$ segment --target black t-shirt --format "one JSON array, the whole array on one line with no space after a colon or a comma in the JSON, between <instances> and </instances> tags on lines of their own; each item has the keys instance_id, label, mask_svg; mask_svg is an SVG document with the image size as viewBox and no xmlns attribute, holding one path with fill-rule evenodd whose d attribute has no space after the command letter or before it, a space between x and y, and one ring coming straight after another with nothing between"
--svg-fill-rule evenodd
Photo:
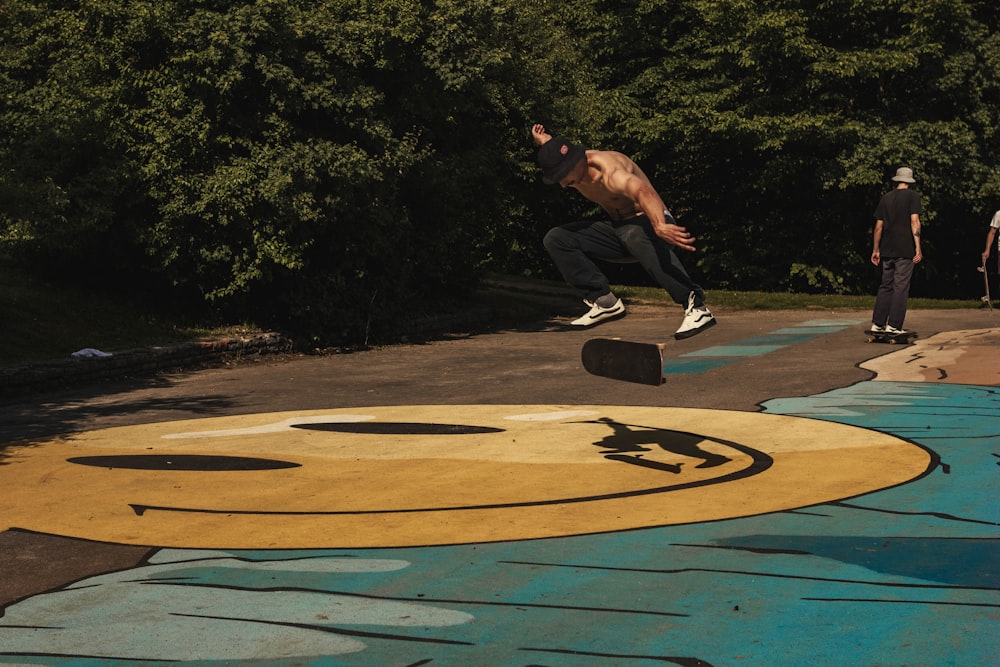
<instances>
[{"instance_id":1,"label":"black t-shirt","mask_svg":"<svg viewBox=\"0 0 1000 667\"><path fill-rule=\"evenodd\" d=\"M883 230L879 250L883 258L913 257L917 253L911 227L911 214L922 214L919 192L908 188L897 188L883 195L874 213L876 220L884 220Z\"/></svg>"}]
</instances>

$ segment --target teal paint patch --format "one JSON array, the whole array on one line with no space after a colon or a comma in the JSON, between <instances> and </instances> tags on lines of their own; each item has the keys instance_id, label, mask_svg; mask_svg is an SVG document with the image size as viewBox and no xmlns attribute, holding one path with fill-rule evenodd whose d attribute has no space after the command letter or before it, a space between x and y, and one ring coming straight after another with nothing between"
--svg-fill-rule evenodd
<instances>
[{"instance_id":1,"label":"teal paint patch","mask_svg":"<svg viewBox=\"0 0 1000 667\"><path fill-rule=\"evenodd\" d=\"M771 334L800 334L806 331L819 335L824 334L838 332L844 330L847 326L812 326L808 327L800 325L792 328L785 328L773 331Z\"/></svg>"},{"instance_id":2,"label":"teal paint patch","mask_svg":"<svg viewBox=\"0 0 1000 667\"><path fill-rule=\"evenodd\" d=\"M736 357L759 356L773 352L786 346L780 345L738 345L716 346L703 349L681 355L683 357Z\"/></svg>"},{"instance_id":3,"label":"teal paint patch","mask_svg":"<svg viewBox=\"0 0 1000 667\"><path fill-rule=\"evenodd\" d=\"M989 528L994 539L1000 526L1000 497L986 489L995 488L1000 438L1000 388L990 386L876 381L863 383L811 397L774 399L761 404L766 412L832 421L890 433L923 445L932 450L939 461L929 475L919 481L883 491L877 496L885 503L902 510L892 518L893 532L898 536L908 524L911 536L941 536L936 532L949 525L960 528L962 537L974 537L976 526ZM903 519L907 516L914 517L913 526Z\"/></svg>"},{"instance_id":4,"label":"teal paint patch","mask_svg":"<svg viewBox=\"0 0 1000 667\"><path fill-rule=\"evenodd\" d=\"M995 565L1000 562L1000 539L973 538L969 539L951 538L808 535L751 535L720 540L719 545L754 552L786 553L814 556L864 568L882 574L964 587L996 589L999 577Z\"/></svg>"},{"instance_id":5,"label":"teal paint patch","mask_svg":"<svg viewBox=\"0 0 1000 667\"><path fill-rule=\"evenodd\" d=\"M798 327L836 327L845 328L849 326L860 324L868 321L867 318L853 319L824 319L810 320L799 324Z\"/></svg>"},{"instance_id":6,"label":"teal paint patch","mask_svg":"<svg viewBox=\"0 0 1000 667\"><path fill-rule=\"evenodd\" d=\"M830 333L842 330L849 324L839 320L814 320L795 327L782 329L763 335L748 338L731 345L710 347L682 354L680 358L666 359L663 369L664 375L699 373L717 368L744 358L765 355L793 344L806 342Z\"/></svg>"},{"instance_id":7,"label":"teal paint patch","mask_svg":"<svg viewBox=\"0 0 1000 667\"><path fill-rule=\"evenodd\" d=\"M807 333L797 332L793 333L779 334L775 333L753 337L740 341L739 345L788 345L808 341L820 337L826 334L809 332Z\"/></svg>"},{"instance_id":8,"label":"teal paint patch","mask_svg":"<svg viewBox=\"0 0 1000 667\"><path fill-rule=\"evenodd\" d=\"M665 361L663 371L664 375L683 374L691 374L703 372L732 363L733 359L727 358L705 358L701 359L693 358L688 359L669 359Z\"/></svg>"}]
</instances>

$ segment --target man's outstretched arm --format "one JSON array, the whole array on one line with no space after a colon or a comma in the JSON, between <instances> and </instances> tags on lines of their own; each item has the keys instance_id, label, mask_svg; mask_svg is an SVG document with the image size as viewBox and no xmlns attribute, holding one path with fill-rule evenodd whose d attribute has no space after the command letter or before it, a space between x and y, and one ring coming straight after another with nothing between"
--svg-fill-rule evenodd
<instances>
[{"instance_id":1,"label":"man's outstretched arm","mask_svg":"<svg viewBox=\"0 0 1000 667\"><path fill-rule=\"evenodd\" d=\"M537 145L541 145L552 139L552 136L546 132L544 126L541 124L535 124L532 128L532 137Z\"/></svg>"},{"instance_id":2,"label":"man's outstretched arm","mask_svg":"<svg viewBox=\"0 0 1000 667\"><path fill-rule=\"evenodd\" d=\"M617 171L606 181L609 190L628 197L639 206L649 220L655 232L658 236L674 246L691 251L695 251L694 239L686 228L676 224L672 217L667 219L667 208L657 192L635 175L624 171Z\"/></svg>"},{"instance_id":3,"label":"man's outstretched arm","mask_svg":"<svg viewBox=\"0 0 1000 667\"><path fill-rule=\"evenodd\" d=\"M988 258L990 254L992 245L998 229L994 227L990 227L987 233L985 250L981 253L982 261L985 262Z\"/></svg>"}]
</instances>

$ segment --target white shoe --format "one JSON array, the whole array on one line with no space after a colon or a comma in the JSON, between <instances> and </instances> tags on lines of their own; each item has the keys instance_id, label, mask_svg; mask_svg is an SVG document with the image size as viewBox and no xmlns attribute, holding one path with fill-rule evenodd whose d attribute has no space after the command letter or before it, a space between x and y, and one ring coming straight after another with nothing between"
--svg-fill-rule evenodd
<instances>
[{"instance_id":1,"label":"white shoe","mask_svg":"<svg viewBox=\"0 0 1000 667\"><path fill-rule=\"evenodd\" d=\"M695 335L714 325L716 321L714 317L705 305L697 306L694 305L694 293L689 295L688 306L685 312L685 316L681 325L674 335L677 340L685 339Z\"/></svg>"},{"instance_id":2,"label":"white shoe","mask_svg":"<svg viewBox=\"0 0 1000 667\"><path fill-rule=\"evenodd\" d=\"M583 301L591 307L589 312L577 319L571 322L571 325L581 327L587 327L595 325L601 322L622 317L626 314L626 310L625 306L619 297L613 306L606 308L600 306L596 303L588 300Z\"/></svg>"},{"instance_id":3,"label":"white shoe","mask_svg":"<svg viewBox=\"0 0 1000 667\"><path fill-rule=\"evenodd\" d=\"M872 323L870 330L873 333L884 333L887 329L883 326Z\"/></svg>"},{"instance_id":4,"label":"white shoe","mask_svg":"<svg viewBox=\"0 0 1000 667\"><path fill-rule=\"evenodd\" d=\"M886 325L884 332L889 334L896 335L901 335L910 333L906 329L898 329L890 325Z\"/></svg>"}]
</instances>

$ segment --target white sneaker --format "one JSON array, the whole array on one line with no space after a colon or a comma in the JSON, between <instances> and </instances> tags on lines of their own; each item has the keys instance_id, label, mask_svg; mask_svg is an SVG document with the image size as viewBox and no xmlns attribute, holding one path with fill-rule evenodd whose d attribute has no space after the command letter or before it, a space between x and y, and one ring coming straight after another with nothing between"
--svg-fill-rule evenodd
<instances>
[{"instance_id":1,"label":"white sneaker","mask_svg":"<svg viewBox=\"0 0 1000 667\"><path fill-rule=\"evenodd\" d=\"M884 332L889 334L896 335L901 335L910 333L906 329L898 329L890 325L886 325Z\"/></svg>"},{"instance_id":2,"label":"white sneaker","mask_svg":"<svg viewBox=\"0 0 1000 667\"><path fill-rule=\"evenodd\" d=\"M874 323L872 323L870 330L873 333L884 333L886 330L886 328L880 325L878 325Z\"/></svg>"},{"instance_id":3,"label":"white sneaker","mask_svg":"<svg viewBox=\"0 0 1000 667\"><path fill-rule=\"evenodd\" d=\"M694 293L689 295L688 306L685 312L685 316L681 325L674 335L677 340L685 339L695 335L714 325L716 321L714 317L705 305L699 306L694 306Z\"/></svg>"},{"instance_id":4,"label":"white sneaker","mask_svg":"<svg viewBox=\"0 0 1000 667\"><path fill-rule=\"evenodd\" d=\"M596 303L584 299L584 303L591 307L589 312L577 319L571 322L571 325L581 327L587 327L595 325L601 322L622 317L626 314L626 309L624 304L619 297L613 306L606 308L600 306Z\"/></svg>"}]
</instances>

